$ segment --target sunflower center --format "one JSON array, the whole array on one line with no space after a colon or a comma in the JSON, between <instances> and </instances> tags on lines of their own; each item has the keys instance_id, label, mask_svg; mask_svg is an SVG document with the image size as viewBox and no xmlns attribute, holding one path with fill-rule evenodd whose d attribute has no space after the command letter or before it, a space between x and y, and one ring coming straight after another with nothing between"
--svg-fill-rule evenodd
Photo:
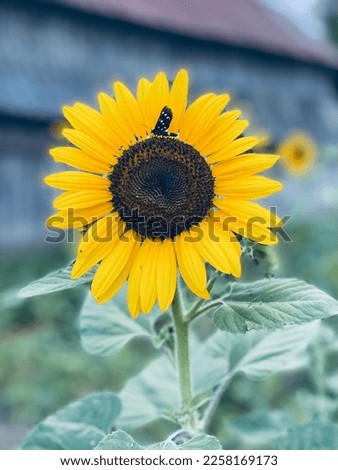
<instances>
[{"instance_id":1,"label":"sunflower center","mask_svg":"<svg viewBox=\"0 0 338 470\"><path fill-rule=\"evenodd\" d=\"M294 151L294 159L297 160L302 160L305 154L304 149L300 147L297 147Z\"/></svg>"},{"instance_id":2,"label":"sunflower center","mask_svg":"<svg viewBox=\"0 0 338 470\"><path fill-rule=\"evenodd\" d=\"M118 213L129 229L135 230L141 237L158 238L164 239L173 238L185 230L189 230L194 225L198 225L205 217L212 206L214 195L214 180L209 166L199 152L190 145L173 138L156 136L137 143L125 150L109 176L111 182L110 189L113 195L113 202L114 208Z\"/></svg>"}]
</instances>

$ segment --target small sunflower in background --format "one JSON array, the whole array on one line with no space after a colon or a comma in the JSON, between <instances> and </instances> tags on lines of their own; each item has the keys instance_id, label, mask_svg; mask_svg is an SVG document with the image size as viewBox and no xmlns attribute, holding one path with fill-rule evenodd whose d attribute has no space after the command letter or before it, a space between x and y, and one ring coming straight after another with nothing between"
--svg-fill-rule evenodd
<instances>
[{"instance_id":1,"label":"small sunflower in background","mask_svg":"<svg viewBox=\"0 0 338 470\"><path fill-rule=\"evenodd\" d=\"M310 172L317 157L318 150L316 144L312 138L304 132L296 131L291 134L281 141L277 147L277 153L281 156L280 162L290 174L301 176L305 175Z\"/></svg>"},{"instance_id":2,"label":"small sunflower in background","mask_svg":"<svg viewBox=\"0 0 338 470\"><path fill-rule=\"evenodd\" d=\"M53 148L50 152L55 161L75 167L78 171L66 171L45 177L46 183L65 192L55 198L54 205L58 212L47 221L53 227L85 229L71 276L77 279L98 263L91 288L92 294L99 303L109 301L127 280L128 284L128 305L131 315L135 318L141 311L148 314L157 301L162 312L169 308L174 298L179 272L192 292L201 298L208 299L206 262L219 271L237 277L241 275L241 247L238 241L237 234L266 245L277 244L277 236L269 230L280 225L281 221L267 209L250 200L264 197L282 189L281 183L257 174L272 167L278 161L278 156L254 153L250 150L259 142L256 137L242 135L249 122L239 119L239 110L225 111L230 98L228 94L206 93L188 105L188 73L182 69L176 76L171 87L165 74L161 71L152 82L142 77L138 84L136 96L121 82L114 83L114 97L104 93L98 95L100 112L80 103L64 108L64 115L73 128L64 130L63 134L73 146Z\"/></svg>"}]
</instances>

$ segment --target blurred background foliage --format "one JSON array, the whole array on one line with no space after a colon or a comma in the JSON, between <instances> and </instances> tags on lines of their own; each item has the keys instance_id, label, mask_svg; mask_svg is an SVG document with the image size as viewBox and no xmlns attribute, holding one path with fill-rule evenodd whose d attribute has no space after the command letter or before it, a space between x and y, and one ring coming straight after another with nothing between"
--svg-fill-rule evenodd
<instances>
[{"instance_id":1,"label":"blurred background foliage","mask_svg":"<svg viewBox=\"0 0 338 470\"><path fill-rule=\"evenodd\" d=\"M19 433L9 445L1 425L24 424L27 428L72 400L96 390L119 390L128 378L154 357L151 346L141 342L133 343L113 358L93 357L82 350L78 328L78 313L85 296L86 288L79 288L23 301L15 295L19 288L51 271L64 266L75 256L75 243L65 243L54 246L44 244L43 221L50 211L51 192L42 189L41 176L49 171L51 164L45 156L51 143L50 133L57 138L54 125L61 117L55 109L68 100L89 99L112 78L126 77L131 85L150 68L152 74L161 68L172 71L183 65L193 70L192 94L214 84L216 91L225 89L233 93L235 102L246 105L254 128L266 130L271 136L265 150L272 151L292 130L304 130L317 142L317 159L308 174L294 175L280 164L272 176L285 182L285 190L271 205L277 205L279 215L292 214L285 227L293 242L282 242L265 257L257 260L247 255L244 260L245 280L273 274L303 279L338 298L337 137L337 63L327 48L308 39L305 49L317 51L303 59L296 50L283 50L283 42L273 51L259 50L247 51L248 45L228 42L221 50L216 38L187 39L181 31L168 31L156 25L134 24L130 17L107 12L104 19L99 17L93 2L85 2L93 8L83 13L71 8L72 1L0 2L3 18L29 23L27 19L37 21L37 9L41 6L44 19L49 13L47 4L51 4L51 16L55 15L55 34L62 34L63 27L69 36L63 43L58 40L37 52L36 65L25 62L25 29L6 29L10 21L1 28L3 57L8 53L6 39L12 48L12 67L0 72L8 91L0 100L0 129L4 145L1 152L2 230L0 241L0 448L18 445L22 437ZM257 383L240 376L233 381L224 396L212 430L228 448L263 448L287 421L292 425L318 417L338 422L337 318L324 321L323 334L308 351L309 363L292 372L276 374ZM98 53L85 42L78 43L79 68L73 70L71 51L65 52L73 36L71 25L90 32L92 43L98 45L99 30L105 35L102 51L102 70L97 70L93 57ZM50 83L50 74L35 83L36 89L44 87L49 99L44 100L43 92L34 102L33 73L48 65L48 47L54 52L49 55L64 66L55 82ZM174 426L160 421L138 431L133 437L147 441L165 439ZM290 96L278 103L270 90L285 86L273 77L266 93L263 77L270 68L290 80ZM326 1L324 11L330 38L338 43L338 17L335 2ZM124 49L122 28L128 23L144 42L132 56L135 42ZM259 18L262 5L252 0L237 2L238 8L255 8ZM309 109L304 90L316 83L319 89L313 87L315 101ZM216 54L224 54L223 59L213 63L209 53L214 45ZM304 11L317 2L302 1ZM247 73L255 73L253 82L248 84ZM143 64L143 58L149 51L149 43L153 49ZM47 29L47 22L40 21L38 27ZM38 164L31 156L43 155ZM114 46L112 61L106 60L111 51ZM299 64L299 83L295 70ZM252 64L257 60L257 73ZM191 41L186 47L176 47ZM82 73L88 65L88 75ZM7 189L12 180L13 190ZM111 43L107 38L112 30ZM68 4L63 12L61 4ZM34 171L32 179L26 177Z\"/></svg>"}]
</instances>

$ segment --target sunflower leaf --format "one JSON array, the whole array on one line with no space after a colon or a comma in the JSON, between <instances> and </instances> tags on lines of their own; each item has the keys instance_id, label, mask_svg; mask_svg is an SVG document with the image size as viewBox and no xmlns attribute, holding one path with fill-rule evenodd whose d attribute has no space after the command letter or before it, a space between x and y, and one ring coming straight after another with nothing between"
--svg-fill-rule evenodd
<instances>
[{"instance_id":1,"label":"sunflower leaf","mask_svg":"<svg viewBox=\"0 0 338 470\"><path fill-rule=\"evenodd\" d=\"M86 397L69 405L50 416L34 427L32 431L28 434L23 443L21 448L25 450L31 449L60 450L92 450L103 439L106 434L110 432L117 417L121 410L120 402L116 394L109 392L101 392Z\"/></svg>"},{"instance_id":2,"label":"sunflower leaf","mask_svg":"<svg viewBox=\"0 0 338 470\"><path fill-rule=\"evenodd\" d=\"M127 433L121 430L118 430L104 437L97 445L96 450L142 450L145 448L140 445Z\"/></svg>"},{"instance_id":3,"label":"sunflower leaf","mask_svg":"<svg viewBox=\"0 0 338 470\"><path fill-rule=\"evenodd\" d=\"M43 277L37 280L32 282L23 288L18 293L19 297L27 298L42 295L73 288L83 284L89 283L93 280L94 273L93 269L87 272L85 275L78 279L72 280L70 276L71 274L73 263L72 263L66 267L50 273Z\"/></svg>"},{"instance_id":4,"label":"sunflower leaf","mask_svg":"<svg viewBox=\"0 0 338 470\"><path fill-rule=\"evenodd\" d=\"M179 446L179 449L184 450L221 450L222 447L219 441L213 436L205 434L200 434L195 436L191 439L187 441L183 444Z\"/></svg>"},{"instance_id":5,"label":"sunflower leaf","mask_svg":"<svg viewBox=\"0 0 338 470\"><path fill-rule=\"evenodd\" d=\"M170 439L150 445L146 447L140 445L127 433L121 430L118 430L105 437L96 447L97 450L218 450L222 448L218 440L213 436L202 434L197 435L182 444L177 444Z\"/></svg>"},{"instance_id":6,"label":"sunflower leaf","mask_svg":"<svg viewBox=\"0 0 338 470\"><path fill-rule=\"evenodd\" d=\"M307 355L302 354L314 338L318 332L319 326L317 321L313 323L294 327L289 327L276 331L262 332L264 331L253 331L244 336L241 335L233 346L229 360L229 367L232 375L242 373L252 380L259 380L264 378L275 372L296 369L305 365L307 360Z\"/></svg>"},{"instance_id":7,"label":"sunflower leaf","mask_svg":"<svg viewBox=\"0 0 338 470\"><path fill-rule=\"evenodd\" d=\"M236 333L243 333L255 329L277 329L285 326L298 325L315 320L329 317L338 314L338 302L327 294L319 289L302 281L295 279L264 279L250 284L238 283L233 283L231 294L227 297L222 299L222 305L214 310L213 319L216 327L222 330L226 330Z\"/></svg>"},{"instance_id":8,"label":"sunflower leaf","mask_svg":"<svg viewBox=\"0 0 338 470\"><path fill-rule=\"evenodd\" d=\"M179 398L178 378L175 369L172 364L166 356L162 356L152 362L137 375L129 380L119 394L122 405L122 411L117 422L117 426L130 430L144 425L158 418L166 416L176 412L180 405Z\"/></svg>"},{"instance_id":9,"label":"sunflower leaf","mask_svg":"<svg viewBox=\"0 0 338 470\"><path fill-rule=\"evenodd\" d=\"M142 315L138 319L134 320L118 301L123 294L120 292L113 300L105 304L97 304L94 298L89 294L83 305L80 315L80 329L82 345L88 353L104 356L115 354L134 338L139 337L145 337L152 338L148 321L146 317Z\"/></svg>"},{"instance_id":10,"label":"sunflower leaf","mask_svg":"<svg viewBox=\"0 0 338 470\"><path fill-rule=\"evenodd\" d=\"M275 331L251 331L244 335L235 335L231 333L218 331L210 336L198 349L192 360L193 384L195 393L202 393L218 385L224 380L231 380L237 373L242 373L252 380L260 380L276 372L300 368L306 361L306 357L303 353L319 332L319 321L294 327L288 327Z\"/></svg>"}]
</instances>

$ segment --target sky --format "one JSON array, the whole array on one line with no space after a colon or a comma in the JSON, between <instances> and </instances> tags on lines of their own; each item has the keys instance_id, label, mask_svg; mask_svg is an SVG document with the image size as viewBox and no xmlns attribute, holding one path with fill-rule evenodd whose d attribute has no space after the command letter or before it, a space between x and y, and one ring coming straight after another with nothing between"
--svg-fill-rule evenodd
<instances>
[{"instance_id":1,"label":"sky","mask_svg":"<svg viewBox=\"0 0 338 470\"><path fill-rule=\"evenodd\" d=\"M326 30L325 25L320 15L320 4L323 0L260 0L260 2L287 16L292 21L309 36L315 39L322 39L326 37Z\"/></svg>"}]
</instances>

